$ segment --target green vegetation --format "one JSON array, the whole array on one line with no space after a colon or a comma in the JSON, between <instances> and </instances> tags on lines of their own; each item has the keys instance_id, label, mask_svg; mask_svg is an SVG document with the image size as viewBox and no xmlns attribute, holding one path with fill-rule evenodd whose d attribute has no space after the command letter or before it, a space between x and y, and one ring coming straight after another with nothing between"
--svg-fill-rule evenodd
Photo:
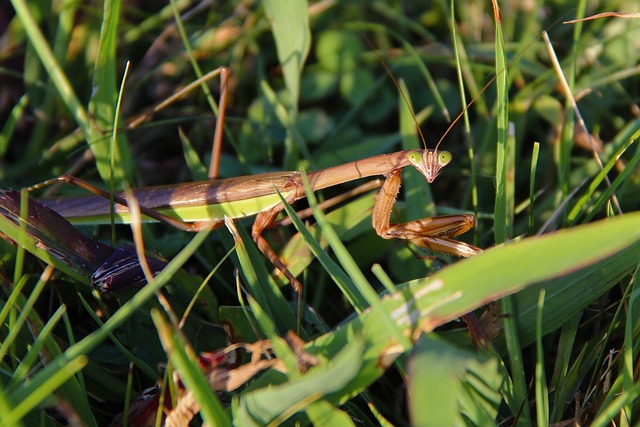
<instances>
[{"instance_id":1,"label":"green vegetation","mask_svg":"<svg viewBox=\"0 0 640 427\"><path fill-rule=\"evenodd\" d=\"M159 423L158 398L181 409L164 412L175 421L221 425L524 425L637 425L640 418L638 370L640 225L639 112L640 19L629 14L567 24L561 22L608 11L639 13L636 0L613 0L592 9L594 1L501 2L501 20L496 20L490 2L429 2L327 1L310 4L288 1L146 4L113 0L100 3L12 1L14 11L3 37L1 61L0 189L19 189L68 172L110 190L206 179L219 94L217 80L207 82L158 112L151 109L180 88L222 65L230 67L232 75L220 175L229 177L287 170L316 170L379 154L423 146L406 103L411 104L429 147L433 149L459 112L465 112L437 148L453 153L453 160L430 187L415 171L406 171L393 222L453 213L474 213L478 228L458 238L487 250L464 261L430 253L405 242L382 240L370 226L374 194L356 197L324 213L314 205L354 187L346 184L308 197L315 214L306 225L287 207L295 227L278 227L264 234L304 285L301 307L289 284L269 264L248 235L252 218L236 222L237 235L225 227L189 234L162 224L143 224L144 247L168 260L168 266L143 288L101 294L89 285L96 260L78 247L76 232L114 248L133 241L130 226L81 226L72 232L43 213L20 223L0 198L0 265L0 425L92 425ZM64 185L34 192L32 199L81 194L85 191ZM243 343L237 364L220 352L231 343ZM146 404L136 398L159 381L160 388ZM383 67L381 58L399 82L404 99ZM471 311L479 320L466 323L456 320ZM34 227L42 221L47 245ZM550 45L539 34L546 29Z\"/></svg>"}]
</instances>

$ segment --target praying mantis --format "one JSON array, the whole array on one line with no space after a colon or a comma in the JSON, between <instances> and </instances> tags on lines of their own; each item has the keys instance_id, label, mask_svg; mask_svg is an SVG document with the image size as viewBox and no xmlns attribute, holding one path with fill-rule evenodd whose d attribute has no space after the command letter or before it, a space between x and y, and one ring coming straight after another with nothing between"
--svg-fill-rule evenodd
<instances>
[{"instance_id":1,"label":"praying mantis","mask_svg":"<svg viewBox=\"0 0 640 427\"><path fill-rule=\"evenodd\" d=\"M277 224L277 216L285 208L280 197L290 204L307 196L300 171L266 173L238 177L142 188L132 191L146 220L163 221L183 231L198 231L205 227L222 227L225 217L234 219L255 216L251 234L260 251L282 272L298 293L302 291L302 285L273 250L262 234L264 230ZM402 169L411 166L418 170L428 183L432 183L444 167L452 161L452 155L446 151L440 151L436 149L414 149L379 155L307 173L311 189L316 191L358 179L383 175L385 179L376 197L372 215L372 226L380 237L387 239L404 239L436 252L468 258L483 251L479 248L453 239L475 227L475 216L468 214L462 214L431 217L393 225L389 219L400 187ZM127 198L123 193L113 195L114 207L110 206L109 193L73 176L65 175L31 186L31 191L56 182L66 182L94 192L94 196L41 200L44 205L52 209L74 224L91 224L110 223L112 214L115 223L128 223L132 221ZM228 70L221 71L221 109L216 126L214 153L220 151L227 88ZM216 175L215 155L213 157L210 178ZM399 86L392 74L395 85Z\"/></svg>"}]
</instances>

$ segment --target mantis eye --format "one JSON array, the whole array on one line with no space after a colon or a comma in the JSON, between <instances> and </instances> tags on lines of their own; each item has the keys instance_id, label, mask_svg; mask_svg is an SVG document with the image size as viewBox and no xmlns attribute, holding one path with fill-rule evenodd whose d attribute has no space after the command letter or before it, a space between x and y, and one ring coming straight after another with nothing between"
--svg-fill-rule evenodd
<instances>
[{"instance_id":1,"label":"mantis eye","mask_svg":"<svg viewBox=\"0 0 640 427\"><path fill-rule=\"evenodd\" d=\"M413 165L418 165L421 163L422 157L420 153L416 151L412 151L407 155L409 162Z\"/></svg>"},{"instance_id":2,"label":"mantis eye","mask_svg":"<svg viewBox=\"0 0 640 427\"><path fill-rule=\"evenodd\" d=\"M450 163L452 159L452 156L450 152L446 151L440 151L442 152L438 152L438 164L442 167L443 167Z\"/></svg>"}]
</instances>

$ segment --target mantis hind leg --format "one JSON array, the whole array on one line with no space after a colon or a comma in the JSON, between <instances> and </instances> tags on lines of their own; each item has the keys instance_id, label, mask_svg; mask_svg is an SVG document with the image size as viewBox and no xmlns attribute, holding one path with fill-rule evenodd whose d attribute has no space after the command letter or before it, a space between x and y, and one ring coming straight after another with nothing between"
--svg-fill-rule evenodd
<instances>
[{"instance_id":1,"label":"mantis hind leg","mask_svg":"<svg viewBox=\"0 0 640 427\"><path fill-rule=\"evenodd\" d=\"M209 179L217 179L218 177L222 145L227 99L227 93L229 85L230 73L230 69L226 67L220 67L220 90L219 107L215 130L209 171L208 175Z\"/></svg>"}]
</instances>

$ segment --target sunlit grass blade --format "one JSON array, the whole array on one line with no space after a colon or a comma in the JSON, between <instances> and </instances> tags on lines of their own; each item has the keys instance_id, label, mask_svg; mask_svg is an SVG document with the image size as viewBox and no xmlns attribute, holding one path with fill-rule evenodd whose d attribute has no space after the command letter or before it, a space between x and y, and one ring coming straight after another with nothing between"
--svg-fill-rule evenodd
<instances>
[{"instance_id":1,"label":"sunlit grass blade","mask_svg":"<svg viewBox=\"0 0 640 427\"><path fill-rule=\"evenodd\" d=\"M103 130L112 128L116 111L116 106L119 93L117 83L119 78L114 59L116 52L118 40L117 30L121 11L121 0L106 0L103 5L102 17L103 19L100 33L99 46L95 59L93 79L92 83L94 90L88 109L93 122L87 140L95 158L96 166L104 182L109 183L111 189L119 189L124 180L130 181L132 162L131 153L124 133L120 133L116 139L112 148L111 138L104 138Z\"/></svg>"},{"instance_id":2,"label":"sunlit grass blade","mask_svg":"<svg viewBox=\"0 0 640 427\"><path fill-rule=\"evenodd\" d=\"M263 310L267 312L274 323L279 333L283 334L290 330L296 330L296 320L294 314L284 298L280 290L271 279L263 262L263 257L245 231L242 227L235 227L232 220L227 220L227 228L231 231L236 243L236 252L241 268L242 274L246 281L245 283L252 296Z\"/></svg>"},{"instance_id":3,"label":"sunlit grass blade","mask_svg":"<svg viewBox=\"0 0 640 427\"><path fill-rule=\"evenodd\" d=\"M44 378L39 378L27 383L22 383L25 385L11 394L9 398L15 406L9 412L3 412L0 416L0 421L4 425L14 425L30 411L42 402L50 397L52 393L79 371L87 365L88 361L87 356L79 356L70 360L62 367L51 375Z\"/></svg>"},{"instance_id":4,"label":"sunlit grass blade","mask_svg":"<svg viewBox=\"0 0 640 427\"><path fill-rule=\"evenodd\" d=\"M203 373L197 360L192 353L179 338L181 336L180 332L176 330L165 320L157 309L152 312L152 317L159 334L164 347L171 361L180 375L180 379L184 384L189 392L193 392L195 400L200 408L200 412L205 422L210 425L230 426L231 422Z\"/></svg>"},{"instance_id":5,"label":"sunlit grass blade","mask_svg":"<svg viewBox=\"0 0 640 427\"><path fill-rule=\"evenodd\" d=\"M547 382L545 370L544 350L542 342L542 322L545 294L545 290L542 289L539 295L537 316L536 317L536 359L535 376L536 382L535 386L536 404L536 415L537 425L541 426L545 426L549 425L549 403Z\"/></svg>"},{"instance_id":6,"label":"sunlit grass blade","mask_svg":"<svg viewBox=\"0 0 640 427\"><path fill-rule=\"evenodd\" d=\"M567 219L573 222L577 221L580 214L584 211L587 204L591 198L595 197L598 188L607 175L615 165L620 156L635 142L637 142L640 132L636 132L636 134L621 147L607 163L603 169L595 176L586 191L585 195L581 197L570 212ZM624 171L617 177L612 185L607 187L597 198L593 205L587 213L586 221L591 220L602 208L604 204L619 187L629 179L635 172L635 167L640 161L640 152L637 152L627 165Z\"/></svg>"},{"instance_id":7,"label":"sunlit grass blade","mask_svg":"<svg viewBox=\"0 0 640 427\"><path fill-rule=\"evenodd\" d=\"M276 425L285 421L290 416L321 399L339 392L350 383L361 368L361 359L364 346L361 338L355 336L331 359L331 364L327 361L318 366L311 368L309 372L300 378L278 386L272 386L247 393L243 395L234 411L234 420L241 425L269 425L272 421Z\"/></svg>"},{"instance_id":8,"label":"sunlit grass blade","mask_svg":"<svg viewBox=\"0 0 640 427\"><path fill-rule=\"evenodd\" d=\"M334 280L338 285L345 296L353 307L358 311L366 309L368 305L358 286L354 283L354 279L348 275L336 265L307 230L303 223L297 218L294 210L287 204L285 204L285 210L292 220L295 227L302 235L314 254L327 272ZM313 203L312 198L309 202Z\"/></svg>"},{"instance_id":9,"label":"sunlit grass blade","mask_svg":"<svg viewBox=\"0 0 640 427\"><path fill-rule=\"evenodd\" d=\"M496 89L497 94L496 111L497 128L496 147L497 158L496 171L496 193L494 232L496 244L500 244L511 238L513 233L514 197L514 179L515 141L513 131L510 127L508 114L509 108L508 85L508 77L505 71L507 64L503 36L501 27L502 23L499 9L496 2L494 2L495 36L496 36L495 47L496 51L495 55Z\"/></svg>"},{"instance_id":10,"label":"sunlit grass blade","mask_svg":"<svg viewBox=\"0 0 640 427\"><path fill-rule=\"evenodd\" d=\"M501 244L513 237L515 174L515 142L514 131L509 122L509 108L508 77L505 71L507 63L504 37L502 31L502 17L497 1L492 1L495 30L495 54L496 86L496 120L497 124L496 145L496 190L494 215L494 236L496 244ZM526 400L527 390L523 361L516 323L511 318L506 318L504 322L505 335L509 354L514 391L515 401L522 402ZM508 297L501 300L501 312L510 313L514 311L513 300ZM523 416L526 421L530 419L528 405L523 406Z\"/></svg>"},{"instance_id":11,"label":"sunlit grass blade","mask_svg":"<svg viewBox=\"0 0 640 427\"><path fill-rule=\"evenodd\" d=\"M371 207L375 200L375 194L371 193L350 202L339 208L326 213L326 219L336 231L342 240L347 240L371 229ZM302 234L296 233L287 243L279 255L295 277L305 270L314 259L313 255ZM328 244L327 239L323 236L322 231L316 224L306 227L322 248L326 248ZM274 272L276 280L282 285L288 282L278 270Z\"/></svg>"},{"instance_id":12,"label":"sunlit grass blade","mask_svg":"<svg viewBox=\"0 0 640 427\"><path fill-rule=\"evenodd\" d=\"M308 351L328 357L337 352L355 332L363 334L366 345L363 360L363 369L352 385L343 391L342 400L378 378L383 372L377 368L382 357L397 342L383 325L391 318L405 333L417 333L430 330L493 300L527 288L536 295L533 300L529 299L518 307L518 327L533 331L527 334L529 343L535 337L535 318L527 310L536 311L538 294L534 285L547 287L547 305L549 312L562 311L549 305L556 303L565 307L563 316L573 316L606 288L585 292L583 288L584 277L612 261L617 275L625 274L637 264L638 239L640 235L640 213L630 215L537 238L530 238L506 246L493 249L438 272L428 279L417 280L400 286L398 291L382 300L383 310L365 313L309 344ZM580 293L585 299L570 310L566 310L567 300L561 298L569 290L575 293L569 299ZM546 334L563 320L545 318L544 330ZM495 268L500 274L486 275L487 268ZM582 243L578 251L575 247L576 238ZM545 262L546 269L537 268L540 262ZM522 276L523 268L531 274ZM564 283L565 276L573 281Z\"/></svg>"},{"instance_id":13,"label":"sunlit grass blade","mask_svg":"<svg viewBox=\"0 0 640 427\"><path fill-rule=\"evenodd\" d=\"M284 0L266 0L264 4L265 12L271 23L272 31L276 44L279 60L282 67L286 86L291 95L292 111L297 111L297 105L300 95L300 77L311 46L311 33L309 28L308 7L307 2L291 2Z\"/></svg>"}]
</instances>

